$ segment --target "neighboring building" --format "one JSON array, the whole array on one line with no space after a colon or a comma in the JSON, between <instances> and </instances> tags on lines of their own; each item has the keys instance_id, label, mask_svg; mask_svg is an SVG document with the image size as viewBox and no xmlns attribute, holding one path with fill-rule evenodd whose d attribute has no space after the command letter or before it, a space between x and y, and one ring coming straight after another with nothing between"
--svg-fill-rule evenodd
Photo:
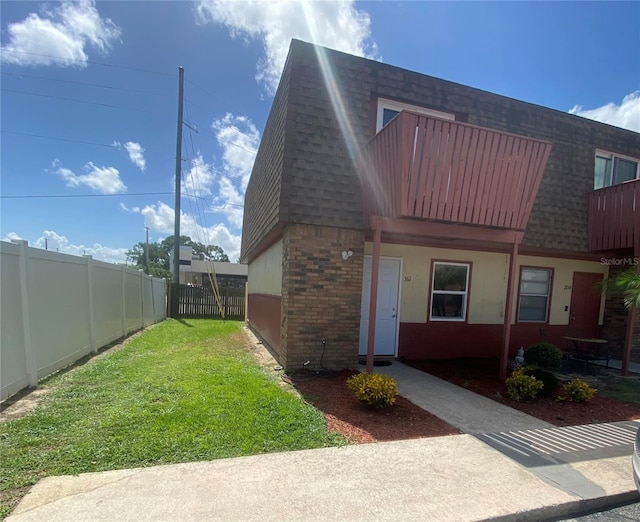
<instances>
[{"instance_id":1,"label":"neighboring building","mask_svg":"<svg viewBox=\"0 0 640 522\"><path fill-rule=\"evenodd\" d=\"M182 284L210 287L210 274L215 274L220 289L244 289L248 276L248 266L244 264L220 262L206 260L203 255L194 254L192 247L180 245L179 283ZM170 266L173 267L172 257L173 253L171 251L170 256Z\"/></svg>"},{"instance_id":2,"label":"neighboring building","mask_svg":"<svg viewBox=\"0 0 640 522\"><path fill-rule=\"evenodd\" d=\"M324 365L336 368L357 366L358 355L365 355L371 338L374 355L414 359L500 356L506 371L506 357L544 337L564 348L567 334L607 337L619 356L633 344L636 361L640 351L640 326L625 332L626 312L612 299L603 299L594 286L609 273L609 262L622 263L640 257L640 134L550 109L294 40L276 93L246 193L241 259L249 265L248 323L277 353L280 363L290 370L310 361L317 368L325 339Z\"/></svg>"}]
</instances>

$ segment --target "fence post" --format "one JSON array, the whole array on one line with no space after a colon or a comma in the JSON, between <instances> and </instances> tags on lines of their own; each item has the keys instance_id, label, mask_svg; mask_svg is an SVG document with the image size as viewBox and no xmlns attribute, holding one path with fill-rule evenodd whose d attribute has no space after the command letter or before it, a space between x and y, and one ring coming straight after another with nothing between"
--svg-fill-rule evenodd
<instances>
[{"instance_id":1,"label":"fence post","mask_svg":"<svg viewBox=\"0 0 640 522\"><path fill-rule=\"evenodd\" d=\"M122 264L121 271L121 283L122 305L122 322L121 320L122 328L122 335L123 339L127 334L126 327L126 266Z\"/></svg>"},{"instance_id":2,"label":"fence post","mask_svg":"<svg viewBox=\"0 0 640 522\"><path fill-rule=\"evenodd\" d=\"M28 242L24 240L12 240L12 243L19 245L19 253L20 263L19 276L21 293L22 315L26 370L30 388L37 386L38 381L37 370L37 365L34 357L31 334L30 314L28 284L30 279L28 271L29 267L28 256L29 258Z\"/></svg>"},{"instance_id":3,"label":"fence post","mask_svg":"<svg viewBox=\"0 0 640 522\"><path fill-rule=\"evenodd\" d=\"M144 318L144 285L145 281L144 276L144 272L141 270L139 270L140 274L140 300L141 322L141 327L143 328L145 327Z\"/></svg>"},{"instance_id":4,"label":"fence post","mask_svg":"<svg viewBox=\"0 0 640 522\"><path fill-rule=\"evenodd\" d=\"M82 256L86 259L87 265L88 287L88 296L89 304L88 308L89 312L90 340L90 346L92 353L96 354L98 351L95 338L95 326L94 307L93 284L93 262L92 255L85 255Z\"/></svg>"},{"instance_id":5,"label":"fence post","mask_svg":"<svg viewBox=\"0 0 640 522\"><path fill-rule=\"evenodd\" d=\"M156 317L155 296L155 279L153 276L149 276L151 277L151 298L152 314L153 319L151 324L155 324L157 321Z\"/></svg>"}]
</instances>

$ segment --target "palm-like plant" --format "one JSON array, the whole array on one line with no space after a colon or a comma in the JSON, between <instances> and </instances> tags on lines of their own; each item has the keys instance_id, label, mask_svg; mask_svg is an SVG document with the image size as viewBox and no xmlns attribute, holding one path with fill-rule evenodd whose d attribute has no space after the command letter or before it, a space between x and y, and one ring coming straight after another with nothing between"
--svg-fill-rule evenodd
<instances>
[{"instance_id":1,"label":"palm-like plant","mask_svg":"<svg viewBox=\"0 0 640 522\"><path fill-rule=\"evenodd\" d=\"M622 296L625 307L630 310L633 308L640 311L640 273L634 267L620 272L612 277L603 281L602 286L604 291L608 293Z\"/></svg>"}]
</instances>

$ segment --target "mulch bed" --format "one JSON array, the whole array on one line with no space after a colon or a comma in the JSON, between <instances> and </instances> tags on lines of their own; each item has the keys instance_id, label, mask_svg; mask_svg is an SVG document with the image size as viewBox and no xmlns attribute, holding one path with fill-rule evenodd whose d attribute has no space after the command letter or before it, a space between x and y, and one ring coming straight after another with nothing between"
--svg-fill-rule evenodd
<instances>
[{"instance_id":1,"label":"mulch bed","mask_svg":"<svg viewBox=\"0 0 640 522\"><path fill-rule=\"evenodd\" d=\"M353 392L347 388L346 380L356 372L346 370L327 376L320 376L306 380L288 380L308 402L324 413L328 429L342 434L353 443L365 443L460 434L457 429L415 405L401 396L397 396L395 404L389 408L377 410L364 405L354 397Z\"/></svg>"},{"instance_id":2,"label":"mulch bed","mask_svg":"<svg viewBox=\"0 0 640 522\"><path fill-rule=\"evenodd\" d=\"M337 373L298 379L287 379L307 401L324 413L328 429L342 434L354 443L365 443L460 434L457 429L400 396L392 407L380 410L375 410L360 403L346 385L346 381L353 371L345 370ZM407 364L557 426L561 426L640 419L640 404L619 401L597 395L588 403L577 403L558 400L558 393L548 398L538 398L534 401L520 402L508 398L505 384L498 379L498 364L496 360L480 359L459 359L436 361L412 361Z\"/></svg>"},{"instance_id":3,"label":"mulch bed","mask_svg":"<svg viewBox=\"0 0 640 522\"><path fill-rule=\"evenodd\" d=\"M561 386L551 397L539 397L532 401L516 401L508 398L506 385L498 377L498 361L494 359L459 359L454 360L408 361L411 366L443 379L557 426L575 425L640 419L640 404L620 401L601 396L597 394L590 401L583 403L572 402L558 399L562 394ZM594 387L598 388L598 378L588 372L584 375L573 373L559 376L561 380L569 380L575 377L579 377L588 382Z\"/></svg>"}]
</instances>

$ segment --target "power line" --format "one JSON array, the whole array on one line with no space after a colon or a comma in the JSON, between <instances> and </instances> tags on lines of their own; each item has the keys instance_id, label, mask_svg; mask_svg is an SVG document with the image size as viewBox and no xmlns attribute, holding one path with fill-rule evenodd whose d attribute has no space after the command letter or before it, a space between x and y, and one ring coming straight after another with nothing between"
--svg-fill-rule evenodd
<instances>
[{"instance_id":1,"label":"power line","mask_svg":"<svg viewBox=\"0 0 640 522\"><path fill-rule=\"evenodd\" d=\"M0 195L0 199L16 199L47 198L80 198L103 197L141 196L154 195L166 195L173 194L173 192L139 192L135 193L124 193L102 194L56 194L34 195Z\"/></svg>"},{"instance_id":2,"label":"power line","mask_svg":"<svg viewBox=\"0 0 640 522\"><path fill-rule=\"evenodd\" d=\"M27 133L2 129L1 128L0 132L15 135L45 139L48 139L60 141L98 146L112 148L118 148L118 146L113 144L109 144L93 142L68 138L58 137L43 135Z\"/></svg>"},{"instance_id":3,"label":"power line","mask_svg":"<svg viewBox=\"0 0 640 522\"><path fill-rule=\"evenodd\" d=\"M57 99L87 104L119 109L135 111L136 112L142 112L149 113L153 111L148 110L135 108L131 107L107 104L98 102L93 102L89 101L63 97L53 95L45 94L33 93L29 92L10 89L6 89L2 88L0 91L41 97Z\"/></svg>"},{"instance_id":4,"label":"power line","mask_svg":"<svg viewBox=\"0 0 640 522\"><path fill-rule=\"evenodd\" d=\"M2 75L24 78L28 78L39 79L58 82L95 87L108 89L140 93L140 94L144 94L169 97L171 95L149 91L108 85L98 84L68 80L35 75L30 75L19 73L1 72Z\"/></svg>"},{"instance_id":5,"label":"power line","mask_svg":"<svg viewBox=\"0 0 640 522\"><path fill-rule=\"evenodd\" d=\"M45 57L58 61L62 61L84 65L85 64L124 69L151 74L161 75L162 76L173 77L172 74L165 72L155 71L108 63L100 62L96 62L88 60L84 60L65 58L47 54L21 51L10 49L1 49L0 53L11 53Z\"/></svg>"}]
</instances>

